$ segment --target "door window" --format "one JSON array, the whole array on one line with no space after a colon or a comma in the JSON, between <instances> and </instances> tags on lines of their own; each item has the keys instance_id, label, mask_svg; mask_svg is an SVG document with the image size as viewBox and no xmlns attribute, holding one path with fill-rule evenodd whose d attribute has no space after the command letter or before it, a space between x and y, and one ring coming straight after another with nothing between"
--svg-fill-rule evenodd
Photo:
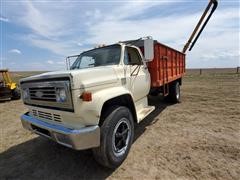
<instances>
[{"instance_id":1,"label":"door window","mask_svg":"<svg viewBox=\"0 0 240 180\"><path fill-rule=\"evenodd\" d=\"M141 58L137 49L131 47L127 47L125 48L124 59L124 63L127 65L141 65L143 64Z\"/></svg>"}]
</instances>

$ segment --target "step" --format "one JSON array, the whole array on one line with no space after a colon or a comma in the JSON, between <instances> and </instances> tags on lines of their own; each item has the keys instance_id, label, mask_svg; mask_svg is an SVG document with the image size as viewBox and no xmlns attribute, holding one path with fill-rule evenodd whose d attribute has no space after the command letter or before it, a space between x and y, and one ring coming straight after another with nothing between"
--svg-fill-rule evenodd
<instances>
[{"instance_id":1,"label":"step","mask_svg":"<svg viewBox=\"0 0 240 180\"><path fill-rule=\"evenodd\" d=\"M155 110L155 106L149 106L145 107L141 109L138 111L137 110L138 123L141 121L153 111Z\"/></svg>"}]
</instances>

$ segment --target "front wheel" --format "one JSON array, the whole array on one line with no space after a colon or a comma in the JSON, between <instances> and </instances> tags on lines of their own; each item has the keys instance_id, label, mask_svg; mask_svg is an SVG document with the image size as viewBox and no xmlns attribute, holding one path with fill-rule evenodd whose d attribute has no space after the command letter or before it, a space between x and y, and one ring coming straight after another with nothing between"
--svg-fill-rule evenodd
<instances>
[{"instance_id":1,"label":"front wheel","mask_svg":"<svg viewBox=\"0 0 240 180\"><path fill-rule=\"evenodd\" d=\"M132 115L128 108L120 106L111 109L103 123L101 127L101 140L100 147L93 149L93 153L95 158L97 162L106 167L111 168L115 168L119 166L124 161L127 156L133 141L134 133L134 124Z\"/></svg>"}]
</instances>

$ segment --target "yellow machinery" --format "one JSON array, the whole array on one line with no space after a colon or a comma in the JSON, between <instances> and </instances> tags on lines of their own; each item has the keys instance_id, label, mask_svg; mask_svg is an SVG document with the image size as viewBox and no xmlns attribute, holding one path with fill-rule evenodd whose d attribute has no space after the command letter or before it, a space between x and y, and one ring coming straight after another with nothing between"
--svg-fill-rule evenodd
<instances>
[{"instance_id":1,"label":"yellow machinery","mask_svg":"<svg viewBox=\"0 0 240 180\"><path fill-rule=\"evenodd\" d=\"M8 71L8 69L0 69L0 99L5 99L3 100L11 98L12 99L20 99L20 91L15 82L13 82Z\"/></svg>"}]
</instances>

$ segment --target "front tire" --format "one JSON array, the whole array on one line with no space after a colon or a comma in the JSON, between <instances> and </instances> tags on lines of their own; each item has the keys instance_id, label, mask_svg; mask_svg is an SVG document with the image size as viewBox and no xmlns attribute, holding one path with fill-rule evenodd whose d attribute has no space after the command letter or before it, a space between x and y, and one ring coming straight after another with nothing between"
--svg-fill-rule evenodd
<instances>
[{"instance_id":1,"label":"front tire","mask_svg":"<svg viewBox=\"0 0 240 180\"><path fill-rule=\"evenodd\" d=\"M132 115L129 109L125 107L121 106L117 106L119 107L115 107L111 108L104 121L101 127L101 138L100 147L93 149L93 153L95 158L97 162L106 167L111 168L115 168L122 164L122 163L126 158L131 147L133 141L134 133L134 124Z\"/></svg>"}]
</instances>

